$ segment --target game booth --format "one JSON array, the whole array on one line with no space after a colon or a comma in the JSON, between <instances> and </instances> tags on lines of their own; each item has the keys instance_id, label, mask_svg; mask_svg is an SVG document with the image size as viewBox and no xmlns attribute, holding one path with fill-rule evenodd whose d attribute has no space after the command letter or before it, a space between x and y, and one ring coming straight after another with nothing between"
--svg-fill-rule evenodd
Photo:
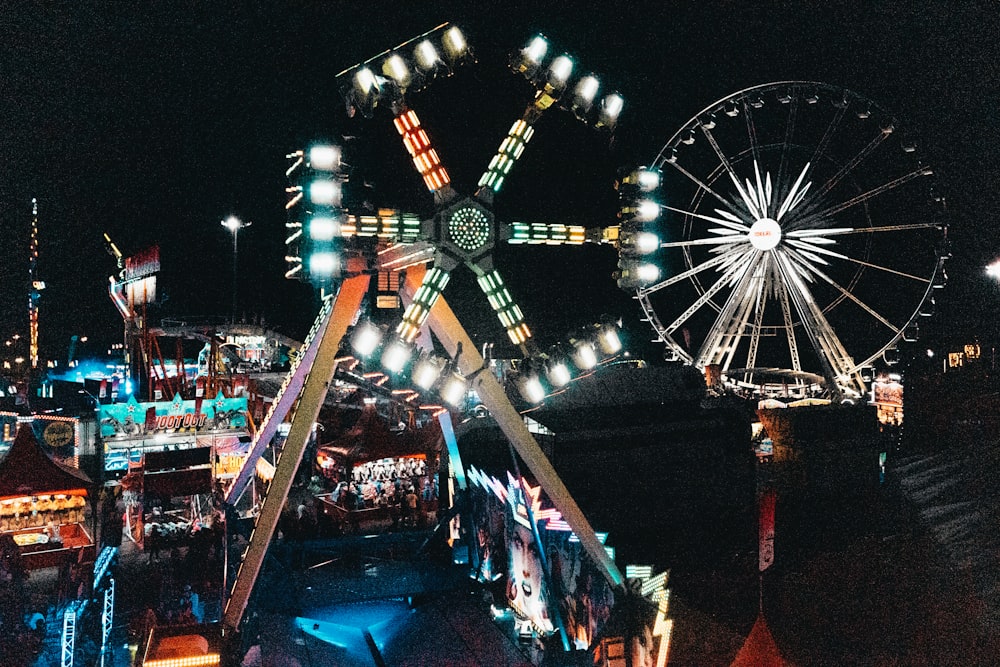
<instances>
[{"instance_id":1,"label":"game booth","mask_svg":"<svg viewBox=\"0 0 1000 667\"><path fill-rule=\"evenodd\" d=\"M247 455L252 439L247 411L248 403L246 394L229 398L219 391L215 397L186 400L176 394L172 400L139 403L133 395L126 402L100 405L100 425L104 451L104 466L108 474L124 474L120 481L126 508L126 537L145 548L146 538L152 535L159 538L157 546L166 547L185 544L203 528L210 528L215 518L213 495L222 490L236 475Z\"/></svg>"},{"instance_id":2,"label":"game booth","mask_svg":"<svg viewBox=\"0 0 1000 667\"><path fill-rule=\"evenodd\" d=\"M30 569L62 565L67 562L93 562L95 555L94 538L86 526L87 495L93 483L82 471L57 463L44 453L29 423L23 423L19 427L11 448L0 463L0 533L11 536L18 547L24 564Z\"/></svg>"}]
</instances>

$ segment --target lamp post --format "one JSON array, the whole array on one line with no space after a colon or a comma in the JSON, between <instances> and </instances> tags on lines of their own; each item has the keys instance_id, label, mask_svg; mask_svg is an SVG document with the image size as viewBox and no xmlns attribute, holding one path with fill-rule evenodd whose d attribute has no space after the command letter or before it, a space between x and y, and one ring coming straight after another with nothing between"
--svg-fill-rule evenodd
<instances>
[{"instance_id":1,"label":"lamp post","mask_svg":"<svg viewBox=\"0 0 1000 667\"><path fill-rule=\"evenodd\" d=\"M233 244L233 248L232 252L233 256L232 299L232 308L231 323L235 323L237 309L238 279L238 234L241 229L251 226L253 222L245 222L233 214L225 218L220 224L232 232Z\"/></svg>"}]
</instances>

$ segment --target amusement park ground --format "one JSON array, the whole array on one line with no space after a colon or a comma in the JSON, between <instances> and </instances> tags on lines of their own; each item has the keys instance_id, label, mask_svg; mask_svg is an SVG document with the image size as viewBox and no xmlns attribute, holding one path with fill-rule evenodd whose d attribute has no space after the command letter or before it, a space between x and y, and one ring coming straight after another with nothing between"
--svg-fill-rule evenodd
<instances>
[{"instance_id":1,"label":"amusement park ground","mask_svg":"<svg viewBox=\"0 0 1000 667\"><path fill-rule=\"evenodd\" d=\"M757 582L755 553L739 557L732 568L676 568L671 575L671 614L674 622L669 665L728 666L741 647L760 607L783 659L794 665L963 665L996 665L1000 642L983 621L991 613L964 571L949 561L918 520L917 514L901 493L891 474L866 512L828 513L796 538L782 538L779 520L775 563ZM148 556L126 540L121 547L117 579L118 593L111 649L103 664L124 667L131 664L129 624L157 596L179 595L184 573L179 569L182 552L164 553L162 562L150 564ZM469 646L469 636L491 626L484 607L482 623L463 626L452 621L424 637L429 662L420 663L421 642L410 645L410 664L434 664L429 642ZM0 656L1 667L54 667L60 664L61 619L51 607L47 616L48 636L38 657ZM458 578L439 579L444 592L445 608L468 617L478 612ZM54 597L56 573L46 570L32 573L28 586L40 606ZM515 643L493 638L496 662L480 659L480 665L529 664ZM377 578L366 577L376 589L391 590L415 571L382 566ZM75 665L101 665L94 642L81 638ZM219 616L218 590L201 590L207 620ZM269 637L277 643L294 641L274 628ZM276 588L274 571L262 578L261 586ZM354 584L341 582L339 588L349 595ZM161 590L151 591L152 579ZM279 590L267 594L280 597Z\"/></svg>"}]
</instances>

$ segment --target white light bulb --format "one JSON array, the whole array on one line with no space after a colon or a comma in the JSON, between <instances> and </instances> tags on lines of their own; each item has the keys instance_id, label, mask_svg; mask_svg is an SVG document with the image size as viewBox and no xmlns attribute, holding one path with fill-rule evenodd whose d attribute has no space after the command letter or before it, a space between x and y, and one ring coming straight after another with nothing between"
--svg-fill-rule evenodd
<instances>
[{"instance_id":1,"label":"white light bulb","mask_svg":"<svg viewBox=\"0 0 1000 667\"><path fill-rule=\"evenodd\" d=\"M577 344L574 354L574 363L583 370L588 370L594 367L598 362L596 352L591 343L587 342L582 342Z\"/></svg>"},{"instance_id":2,"label":"white light bulb","mask_svg":"<svg viewBox=\"0 0 1000 667\"><path fill-rule=\"evenodd\" d=\"M465 395L466 389L465 379L458 375L452 374L446 381L440 392L442 400L451 405L456 406L460 404Z\"/></svg>"},{"instance_id":3,"label":"white light bulb","mask_svg":"<svg viewBox=\"0 0 1000 667\"><path fill-rule=\"evenodd\" d=\"M415 47L414 54L417 64L421 69L428 70L433 68L439 60L438 52L429 40L424 40Z\"/></svg>"},{"instance_id":4,"label":"white light bulb","mask_svg":"<svg viewBox=\"0 0 1000 667\"><path fill-rule=\"evenodd\" d=\"M335 171L340 165L340 161L341 155L339 147L324 145L310 147L309 154L309 166L314 169L321 171Z\"/></svg>"},{"instance_id":5,"label":"white light bulb","mask_svg":"<svg viewBox=\"0 0 1000 667\"><path fill-rule=\"evenodd\" d=\"M660 241L657 235L650 232L638 232L634 238L634 246L636 251L641 254L649 254L656 251L659 247Z\"/></svg>"},{"instance_id":6,"label":"white light bulb","mask_svg":"<svg viewBox=\"0 0 1000 667\"><path fill-rule=\"evenodd\" d=\"M526 59L536 64L541 62L548 50L548 43L542 36L536 36L523 51Z\"/></svg>"},{"instance_id":7,"label":"white light bulb","mask_svg":"<svg viewBox=\"0 0 1000 667\"><path fill-rule=\"evenodd\" d=\"M549 366L547 373L547 377L554 387L562 387L569 383L571 379L570 373L565 363L557 362Z\"/></svg>"},{"instance_id":8,"label":"white light bulb","mask_svg":"<svg viewBox=\"0 0 1000 667\"><path fill-rule=\"evenodd\" d=\"M386 348L382 356L381 361L383 367L393 373L399 373L405 366L411 352L409 347L401 341L395 340Z\"/></svg>"},{"instance_id":9,"label":"white light bulb","mask_svg":"<svg viewBox=\"0 0 1000 667\"><path fill-rule=\"evenodd\" d=\"M660 186L660 173L654 170L643 169L638 172L637 181L640 189L645 192L649 192Z\"/></svg>"},{"instance_id":10,"label":"white light bulb","mask_svg":"<svg viewBox=\"0 0 1000 667\"><path fill-rule=\"evenodd\" d=\"M654 264L649 263L639 264L637 271L637 277L640 282L645 283L651 283L659 279L660 273L660 269Z\"/></svg>"},{"instance_id":11,"label":"white light bulb","mask_svg":"<svg viewBox=\"0 0 1000 667\"><path fill-rule=\"evenodd\" d=\"M327 179L319 179L310 183L308 188L310 202L314 204L328 206L338 206L341 200L341 191L339 183L335 181Z\"/></svg>"},{"instance_id":12,"label":"white light bulb","mask_svg":"<svg viewBox=\"0 0 1000 667\"><path fill-rule=\"evenodd\" d=\"M367 95L377 86L377 81L373 72L369 68L365 67L357 71L355 75L355 84L362 94Z\"/></svg>"},{"instance_id":13,"label":"white light bulb","mask_svg":"<svg viewBox=\"0 0 1000 667\"><path fill-rule=\"evenodd\" d=\"M563 55L556 58L551 65L549 71L551 79L558 83L565 83L572 72L573 62L569 57Z\"/></svg>"},{"instance_id":14,"label":"white light bulb","mask_svg":"<svg viewBox=\"0 0 1000 667\"><path fill-rule=\"evenodd\" d=\"M310 238L315 241L329 241L339 235L340 229L339 222L332 218L326 217L315 217L310 220L308 226Z\"/></svg>"},{"instance_id":15,"label":"white light bulb","mask_svg":"<svg viewBox=\"0 0 1000 667\"><path fill-rule=\"evenodd\" d=\"M522 378L520 385L520 391L525 400L531 403L540 403L545 397L545 390L540 380L536 375Z\"/></svg>"},{"instance_id":16,"label":"white light bulb","mask_svg":"<svg viewBox=\"0 0 1000 667\"><path fill-rule=\"evenodd\" d=\"M376 350L381 338L381 332L374 326L370 324L366 324L356 329L351 342L354 349L360 356L369 356Z\"/></svg>"},{"instance_id":17,"label":"white light bulb","mask_svg":"<svg viewBox=\"0 0 1000 667\"><path fill-rule=\"evenodd\" d=\"M644 200L638 203L636 214L639 219L643 221L651 221L657 218L660 213L660 206L657 202L650 200Z\"/></svg>"},{"instance_id":18,"label":"white light bulb","mask_svg":"<svg viewBox=\"0 0 1000 667\"><path fill-rule=\"evenodd\" d=\"M309 258L309 269L311 274L319 276L329 276L336 272L339 265L338 255L328 252L313 253Z\"/></svg>"}]
</instances>

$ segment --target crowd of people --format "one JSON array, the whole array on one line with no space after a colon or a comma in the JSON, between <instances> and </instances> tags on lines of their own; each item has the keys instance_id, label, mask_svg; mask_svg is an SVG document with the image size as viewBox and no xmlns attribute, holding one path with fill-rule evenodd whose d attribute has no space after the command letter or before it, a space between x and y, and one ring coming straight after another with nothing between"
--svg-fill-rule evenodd
<instances>
[{"instance_id":1,"label":"crowd of people","mask_svg":"<svg viewBox=\"0 0 1000 667\"><path fill-rule=\"evenodd\" d=\"M344 509L351 511L379 508L400 508L402 516L415 516L418 507L428 508L438 497L437 479L423 457L404 457L395 459L387 458L359 463L352 467L349 474L346 469L341 468L338 475L340 479L330 494L330 500Z\"/></svg>"}]
</instances>

